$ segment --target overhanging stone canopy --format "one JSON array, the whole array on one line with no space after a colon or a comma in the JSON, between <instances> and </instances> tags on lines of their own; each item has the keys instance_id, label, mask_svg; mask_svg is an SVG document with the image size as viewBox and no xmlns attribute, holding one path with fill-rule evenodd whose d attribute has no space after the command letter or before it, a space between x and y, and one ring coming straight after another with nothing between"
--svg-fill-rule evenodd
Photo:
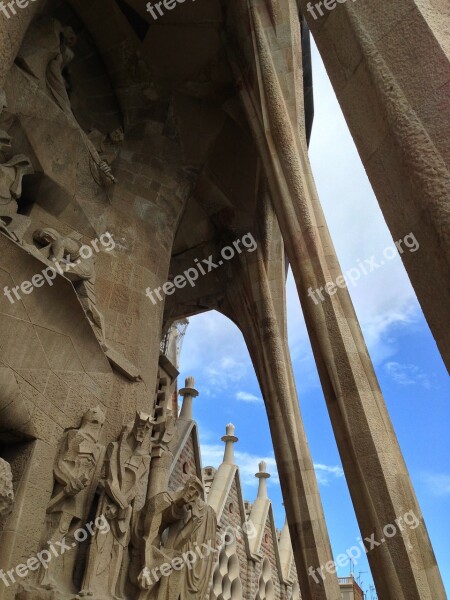
<instances>
[{"instance_id":1,"label":"overhanging stone canopy","mask_svg":"<svg viewBox=\"0 0 450 600\"><path fill-rule=\"evenodd\" d=\"M317 21L302 0L203 0L146 4L137 0L50 0L44 4L32 3L2 18L0 38L0 184L0 284L8 291L0 306L0 458L11 466L16 499L2 526L0 565L4 570L43 549L41 539L73 534L73 529L102 506L112 516L111 561L106 561L98 536L63 565L34 576L32 598L64 598L92 590L106 597L171 598L172 588L149 588L136 569L143 556L155 561L154 547L141 541L161 528L172 505L196 513L205 537L216 517L201 501L201 472L173 499L164 496L170 468L170 445L178 415L173 397L177 377L176 361L160 355L160 343L178 319L215 308L231 319L244 334L265 401L285 504L302 600L339 600L338 579L332 575L316 583L308 571L331 562L332 556L317 483L300 412L286 332L285 280L288 263L292 268L342 462L363 539L412 510L422 524L415 532L403 531L368 555L380 600L444 600L445 594L428 535L347 289L338 286L324 303L312 303L308 292L342 276L315 187L307 150L312 114L307 62L307 23L311 28L391 231L397 237L414 230L423 251L414 258L402 256L445 361L448 356L448 289L440 287L440 299L432 292L448 273L448 173L446 169L444 76L448 63L438 17L410 0L376 11L362 1L342 3ZM416 47L428 48L426 64L411 64ZM416 36L402 37L402 20L411 23ZM420 89L433 89L429 97L415 98L418 81ZM0 597L11 598L17 590L0 588ZM124 467L122 457L129 456L134 468ZM65 271L51 269L64 260ZM72 471L63 473L71 455Z\"/></svg>"}]
</instances>

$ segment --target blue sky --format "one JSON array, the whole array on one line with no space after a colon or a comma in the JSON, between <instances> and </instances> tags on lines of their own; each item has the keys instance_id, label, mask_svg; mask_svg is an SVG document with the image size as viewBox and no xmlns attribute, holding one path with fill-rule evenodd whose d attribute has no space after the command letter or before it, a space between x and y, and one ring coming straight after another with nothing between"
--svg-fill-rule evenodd
<instances>
[{"instance_id":1,"label":"blue sky","mask_svg":"<svg viewBox=\"0 0 450 600\"><path fill-rule=\"evenodd\" d=\"M447 591L450 592L450 555L448 548L450 493L450 387L448 375L399 257L383 261L385 249L394 246L317 51L314 47L313 64L315 99L315 119L310 150L313 171L321 200L344 272L375 256L378 264L385 263L349 288L384 395L428 528ZM237 462L240 466L246 499L253 501L256 495L258 463L264 457L273 476L269 481L269 492L274 505L278 528L283 525L284 514L267 421L257 381L241 334L233 324L216 312L191 318L181 354L181 383L186 375L194 375L201 396L195 400L194 413L200 427L204 466L221 464L223 445L220 441L228 422L233 422L240 440L236 447ZM291 273L288 279L288 320L289 338L301 408L317 474L333 551L336 557L358 542L359 532L320 385ZM367 590L372 582L367 561L361 558L355 568L356 577L360 571L363 591ZM339 576L348 576L349 568L339 570Z\"/></svg>"}]
</instances>

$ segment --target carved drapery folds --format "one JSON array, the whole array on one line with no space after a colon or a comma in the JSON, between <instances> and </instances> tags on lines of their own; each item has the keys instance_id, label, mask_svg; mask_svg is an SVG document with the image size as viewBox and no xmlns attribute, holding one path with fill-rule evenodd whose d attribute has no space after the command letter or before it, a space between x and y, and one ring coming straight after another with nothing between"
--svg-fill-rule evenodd
<instances>
[{"instance_id":1,"label":"carved drapery folds","mask_svg":"<svg viewBox=\"0 0 450 600\"><path fill-rule=\"evenodd\" d=\"M67 68L74 57L73 48L77 42L77 38L72 28L63 26L58 20L44 18L33 24L27 33L26 41L19 52L16 62L29 76L38 81L40 86L66 116L69 122L74 128L78 129L90 158L93 176L97 183L104 185L115 183L116 180L108 163L100 157L98 152L91 140L78 123L72 111L69 93L70 83L66 77Z\"/></svg>"},{"instance_id":2,"label":"carved drapery folds","mask_svg":"<svg viewBox=\"0 0 450 600\"><path fill-rule=\"evenodd\" d=\"M215 512L203 499L204 493L203 484L193 475L187 481L184 487L176 492L163 492L152 497L148 502L143 512L142 534L145 541L144 566L138 578L138 584L141 589L140 600L192 600L204 598L209 586L216 557L214 552L210 552L208 556L199 559L195 552L204 544L209 547L214 546L216 537L217 519ZM166 568L170 569L168 576L164 576Z\"/></svg>"},{"instance_id":3,"label":"carved drapery folds","mask_svg":"<svg viewBox=\"0 0 450 600\"><path fill-rule=\"evenodd\" d=\"M132 520L135 515L135 501L140 489L140 484L148 475L150 464L150 456L143 451L142 447L152 427L152 418L144 413L138 412L133 423L125 426L117 442L113 442L108 446L105 462L105 480L96 515L105 518L109 526L107 533L96 532L91 541L81 596L89 596L93 595L97 598L112 598L123 595L120 589L124 555L130 541Z\"/></svg>"},{"instance_id":4,"label":"carved drapery folds","mask_svg":"<svg viewBox=\"0 0 450 600\"><path fill-rule=\"evenodd\" d=\"M61 442L56 459L54 469L55 486L52 497L47 508L47 526L46 537L48 543L57 542L64 539L70 544L77 542L72 537L75 530L86 523L99 479L104 456L104 448L99 442L100 435L105 421L105 415L99 406L86 412L79 429L70 430L65 433ZM52 560L42 574L41 583L45 586L73 592L72 576L76 554L72 553L66 560Z\"/></svg>"},{"instance_id":5,"label":"carved drapery folds","mask_svg":"<svg viewBox=\"0 0 450 600\"><path fill-rule=\"evenodd\" d=\"M11 138L7 132L0 128L0 231L2 231L16 241L20 242L29 226L30 222L29 218L18 214L18 201L22 194L22 180L25 175L32 174L34 170L30 161L24 154L10 155L11 145ZM7 107L5 92L0 88L0 120L3 110Z\"/></svg>"}]
</instances>

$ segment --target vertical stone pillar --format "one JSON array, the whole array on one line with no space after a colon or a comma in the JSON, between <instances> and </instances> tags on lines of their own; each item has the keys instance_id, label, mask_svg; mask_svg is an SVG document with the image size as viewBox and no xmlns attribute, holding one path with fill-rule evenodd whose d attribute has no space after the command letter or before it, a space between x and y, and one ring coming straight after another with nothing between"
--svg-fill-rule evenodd
<instances>
[{"instance_id":1,"label":"vertical stone pillar","mask_svg":"<svg viewBox=\"0 0 450 600\"><path fill-rule=\"evenodd\" d=\"M386 540L367 555L381 600L445 600L445 592L425 525L359 326L347 289L337 288L321 303L309 298L309 292L336 280L341 271L323 216L310 168L302 119L301 83L298 77L301 68L298 18L295 2L285 0L275 7L272 2L253 0L246 9L234 2L234 28L239 22L249 26L251 37L242 29L238 34L241 55L235 65L242 96L267 175L273 201L297 287L344 469L363 538L375 535L375 539ZM395 537L384 535L384 528L412 510L420 524L416 529L398 528ZM266 332L259 345L267 349L267 318L264 323ZM258 355L258 340L252 340L253 353ZM286 495L286 506L289 516L290 494ZM270 371L274 363L267 360L266 369ZM291 469L288 478L293 480L296 474ZM271 394L278 392L272 383Z\"/></svg>"}]
</instances>

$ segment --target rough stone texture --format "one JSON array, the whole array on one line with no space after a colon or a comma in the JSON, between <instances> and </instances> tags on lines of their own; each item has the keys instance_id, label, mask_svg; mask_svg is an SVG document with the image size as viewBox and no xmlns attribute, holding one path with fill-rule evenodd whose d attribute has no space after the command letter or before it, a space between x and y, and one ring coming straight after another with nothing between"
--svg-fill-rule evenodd
<instances>
[{"instance_id":1,"label":"rough stone texture","mask_svg":"<svg viewBox=\"0 0 450 600\"><path fill-rule=\"evenodd\" d=\"M450 329L450 290L447 284L450 261L450 215L448 198L450 194L450 154L448 140L450 136L449 51L448 25L450 9L447 3L428 0L405 0L396 3L346 2L315 21L306 9L307 1L300 0L301 5L322 56L330 78L385 218L394 239L401 239L412 231L420 242L420 251L415 254L405 253L402 258L424 313L446 364L450 369L450 347L447 333Z\"/></svg>"},{"instance_id":2,"label":"rough stone texture","mask_svg":"<svg viewBox=\"0 0 450 600\"><path fill-rule=\"evenodd\" d=\"M0 458L0 520L2 520L8 516L12 510L14 499L14 492L13 488L11 467L7 462Z\"/></svg>"},{"instance_id":3,"label":"rough stone texture","mask_svg":"<svg viewBox=\"0 0 450 600\"><path fill-rule=\"evenodd\" d=\"M405 531L368 555L380 600L442 600L445 596L431 545L348 293L341 289L324 304L316 307L306 293L341 274L314 185L305 142L299 16L295 0L198 1L181 3L154 22L141 0L49 0L43 7L35 1L9 21L0 15L0 82L6 93L7 109L0 92L0 183L8 214L0 224L0 289L17 289L47 268L52 257L67 258L68 247L89 246L107 232L115 245L96 249L87 280L77 266L11 301L3 294L0 299L0 456L11 465L16 495L13 509L0 528L0 568L7 570L36 554L45 542L46 512L55 487L54 466L60 442L68 431L76 429L85 411L99 406L106 416L100 444L107 446L117 441L122 428L141 410L154 418L153 436L145 450L151 471L132 507L136 520L125 545L118 584L128 600L137 597L135 565L141 565L146 511L157 494L179 489L188 473L202 480L197 428L191 421L193 396L186 395L179 418L174 398L177 370L159 350L174 320L215 308L235 321L245 336L265 401L284 496L297 573L286 541L278 560L268 498L256 503L261 544L268 522L273 533L261 558L247 539L222 559L240 564L243 599L252 600L274 592L279 600L296 599L296 578L304 600L338 600L341 594L335 576L316 586L307 571L332 559L320 497L300 411L287 342L285 295L286 253L295 277L344 468L363 537L376 533L412 509L422 524L412 533ZM317 23L308 18L386 218L396 239L413 230L422 251L403 256L439 346L445 356L449 305L443 284L448 271L448 173L444 170L448 121L441 117L448 108L448 49L444 49L443 4L409 0L381 6L362 0L340 4ZM207 484L208 500L225 526L227 499L238 505L239 520L246 514L230 449L235 435L229 429L225 461ZM156 290L202 259L218 259L221 250L250 233L259 248L240 252L233 259L154 303ZM72 579L69 566L62 588L80 591L89 542L85 543ZM43 589L35 572L21 594L58 600L63 591ZM27 159L20 177L9 161L20 154ZM100 484L89 512L94 518L103 489ZM130 504L117 494L120 522ZM17 590L0 586L0 598L10 600ZM37 230L56 232L49 247Z\"/></svg>"}]
</instances>

